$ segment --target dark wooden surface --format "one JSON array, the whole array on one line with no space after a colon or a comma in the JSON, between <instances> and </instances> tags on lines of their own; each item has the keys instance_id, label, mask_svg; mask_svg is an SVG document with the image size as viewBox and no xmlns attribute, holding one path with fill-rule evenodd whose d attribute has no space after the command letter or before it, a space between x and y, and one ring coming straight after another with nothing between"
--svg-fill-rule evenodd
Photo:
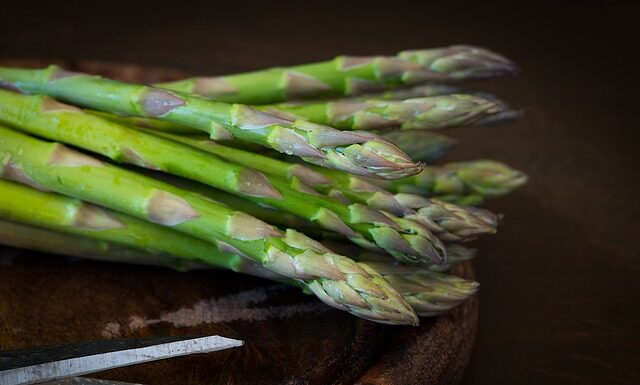
<instances>
[{"instance_id":1,"label":"dark wooden surface","mask_svg":"<svg viewBox=\"0 0 640 385\"><path fill-rule=\"evenodd\" d=\"M452 384L460 381L471 350L477 322L478 300L473 299L451 313L436 319L425 319L420 327L386 327L352 317L343 312L330 309L320 302L284 285L222 271L173 272L168 269L73 260L0 246L0 326L0 350L109 338L139 338L151 336L196 335L220 335L245 340L243 347L205 355L185 357L98 373L95 377L154 385L248 384L400 384ZM472 279L475 274L468 263L457 268L455 273Z\"/></svg>"},{"instance_id":2,"label":"dark wooden surface","mask_svg":"<svg viewBox=\"0 0 640 385\"><path fill-rule=\"evenodd\" d=\"M28 56L107 60L176 68L187 71L216 74L324 59L340 53L366 54L395 52L401 49L463 42L486 45L516 60L523 70L518 77L487 83L486 87L527 110L524 118L514 124L489 130L455 130L462 145L447 159L496 158L530 173L531 183L512 195L489 203L489 207L507 215L499 234L478 244L483 249L477 264L482 300L477 341L463 384L640 384L640 346L638 297L640 293L638 236L640 229L638 199L638 123L637 7L607 1L607 6L591 7L584 5L546 6L536 2L509 5L437 6L429 2L370 2L349 5L332 1L283 3L267 2L252 6L236 1L224 6L214 3L197 7L181 3L119 6L112 1L90 9L67 2L38 6L24 2L1 6L0 56Z\"/></svg>"}]
</instances>

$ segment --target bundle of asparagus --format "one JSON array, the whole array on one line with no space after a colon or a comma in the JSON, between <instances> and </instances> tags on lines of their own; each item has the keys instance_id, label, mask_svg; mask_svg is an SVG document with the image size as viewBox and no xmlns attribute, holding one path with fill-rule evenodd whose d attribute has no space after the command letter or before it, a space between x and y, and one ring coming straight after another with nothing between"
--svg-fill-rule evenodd
<instances>
[{"instance_id":1,"label":"bundle of asparagus","mask_svg":"<svg viewBox=\"0 0 640 385\"><path fill-rule=\"evenodd\" d=\"M500 218L487 210L471 207L490 197L506 194L525 182L527 176L501 163L486 160L425 166L419 161L433 162L453 148L455 141L430 130L501 122L518 115L495 97L467 92L455 83L512 73L516 67L502 56L478 47L457 46L404 52L392 57L339 57L331 61L213 78L194 78L150 87L66 71L55 66L39 70L0 67L0 114L0 244L101 260L165 266L179 270L218 267L282 282L304 289L329 305L379 323L418 325L418 316L436 316L462 303L477 291L478 283L443 274L452 264L472 258L476 253L462 244L495 232ZM337 95L344 98L300 102L290 99L328 97Z\"/></svg>"}]
</instances>

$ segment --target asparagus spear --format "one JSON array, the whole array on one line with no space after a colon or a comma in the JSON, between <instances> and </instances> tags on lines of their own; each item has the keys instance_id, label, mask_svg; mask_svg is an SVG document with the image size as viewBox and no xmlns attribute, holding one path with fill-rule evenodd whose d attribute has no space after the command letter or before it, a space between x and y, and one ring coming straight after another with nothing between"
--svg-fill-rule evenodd
<instances>
[{"instance_id":1,"label":"asparagus spear","mask_svg":"<svg viewBox=\"0 0 640 385\"><path fill-rule=\"evenodd\" d=\"M333 100L333 102L361 102L370 100L387 101L399 101L409 99L429 98L437 96L460 94L467 94L482 98L495 103L500 111L494 114L485 117L480 121L475 123L475 125L495 125L514 120L522 115L522 111L512 109L502 100L491 94L470 90L466 90L456 86L441 84L429 84L408 88L391 90L378 94L373 94L357 97L338 99Z\"/></svg>"},{"instance_id":2,"label":"asparagus spear","mask_svg":"<svg viewBox=\"0 0 640 385\"><path fill-rule=\"evenodd\" d=\"M493 234L496 232L497 222L496 215L487 210L477 211L462 207L435 199L430 199L419 195L413 194L400 193L395 196L397 200L406 206L415 209L417 213L405 216L405 218L412 219L424 224L441 240L447 242L466 242L487 234Z\"/></svg>"},{"instance_id":3,"label":"asparagus spear","mask_svg":"<svg viewBox=\"0 0 640 385\"><path fill-rule=\"evenodd\" d=\"M439 239L449 242L463 242L471 240L483 235L496 233L496 226L491 226L487 221L479 217L480 213L485 216L491 213L485 210L481 213L472 212L466 208L432 199L428 199L416 194L405 194L401 195L392 196L404 211L403 217L423 224L431 230ZM345 199L359 201L362 195L370 194L387 197L388 192L381 187L367 182L358 177L328 169L314 168L315 171L330 179L333 183L331 190L327 193L334 196L341 196ZM375 208L379 201L386 202L385 200L379 199L371 203Z\"/></svg>"},{"instance_id":4,"label":"asparagus spear","mask_svg":"<svg viewBox=\"0 0 640 385\"><path fill-rule=\"evenodd\" d=\"M497 216L489 211L481 209L481 211L472 210L449 203L412 194L397 194L401 199L402 203L416 211L403 217L424 225L443 242L467 242L484 235L495 234L497 225ZM318 234L312 223L289 218L286 214L273 209L267 208L229 194L209 189L199 189L193 186L189 186L191 191L197 191L206 196L211 197L236 209L244 211L257 218L278 226L295 228L304 232Z\"/></svg>"},{"instance_id":5,"label":"asparagus spear","mask_svg":"<svg viewBox=\"0 0 640 385\"><path fill-rule=\"evenodd\" d=\"M184 143L246 166L252 166L265 173L289 180L290 185L302 191L309 191L309 187L351 206L353 202L366 204L425 225L442 240L459 242L471 240L481 235L495 233L497 223L493 226L466 208L427 199L414 195L404 194L401 201L382 188L367 182L355 176L335 170L316 168L312 170L307 167L240 150L219 145L207 139L198 139L191 137L184 137L163 133L157 134ZM262 217L259 209L251 211L262 219L272 220L270 216ZM481 212L484 216L492 214L489 212ZM406 222L407 227L412 226L412 222ZM236 202L238 209L242 204Z\"/></svg>"},{"instance_id":6,"label":"asparagus spear","mask_svg":"<svg viewBox=\"0 0 640 385\"><path fill-rule=\"evenodd\" d=\"M417 314L424 317L435 316L454 308L464 302L477 291L480 284L453 276L422 269L410 268L404 265L392 264L381 262L370 262L367 264L380 272L404 297L410 304Z\"/></svg>"},{"instance_id":7,"label":"asparagus spear","mask_svg":"<svg viewBox=\"0 0 640 385\"><path fill-rule=\"evenodd\" d=\"M185 261L216 264L217 260L216 255L222 253L215 245L172 230L168 228L138 219L72 198L50 192L42 191L9 181L5 179L0 179L0 194L3 198L0 202L0 217L8 220L20 222L63 233L96 240L103 243L100 249L119 253L117 245L138 251L131 256L136 257L143 252L164 258L170 255L179 256ZM12 165L9 169L5 167L2 178L14 178L19 174ZM85 245L79 243L69 247L79 247L81 252L85 251ZM43 247L48 244L44 241L31 241Z\"/></svg>"},{"instance_id":8,"label":"asparagus spear","mask_svg":"<svg viewBox=\"0 0 640 385\"><path fill-rule=\"evenodd\" d=\"M113 242L57 232L3 219L1 213L0 218L0 245L2 245L45 253L63 255L94 260L167 267L180 271L185 271L196 265L183 258L179 258L157 253L122 246ZM0 180L0 184L5 183ZM85 204L85 208L90 206Z\"/></svg>"},{"instance_id":9,"label":"asparagus spear","mask_svg":"<svg viewBox=\"0 0 640 385\"><path fill-rule=\"evenodd\" d=\"M451 242L463 243L471 241L485 235L495 234L498 223L498 216L487 210L459 206L434 199L430 199L412 194L398 194L406 205L413 205L417 211L404 217L423 224L442 241L447 243L447 256L449 260L449 248ZM241 198L223 192L210 189L206 191L199 190L203 195L211 197L236 209L241 209L249 214L267 222L283 228L294 228L318 237L329 237L336 238L332 233L322 232L310 222L302 221L296 217L292 218L280 211L258 205Z\"/></svg>"},{"instance_id":10,"label":"asparagus spear","mask_svg":"<svg viewBox=\"0 0 640 385\"><path fill-rule=\"evenodd\" d=\"M0 67L0 82L24 92L45 94L83 106L109 112L142 117L150 117L208 132L215 139L234 138L262 145L325 167L337 168L361 175L375 176L385 178L396 178L415 174L423 168L414 162L396 146L372 133L346 132L300 120L290 121L238 104L233 105L206 100L190 94L174 92L148 86L120 82L99 77L65 71L56 66L51 66L45 69L34 70Z\"/></svg>"},{"instance_id":11,"label":"asparagus spear","mask_svg":"<svg viewBox=\"0 0 640 385\"><path fill-rule=\"evenodd\" d=\"M268 105L260 108L266 112L287 119L305 119L314 123L328 125L344 130L377 130L395 128L406 130L413 129L436 130L450 127L480 125L493 120L495 115L504 113L503 103L499 103L479 96L464 94L447 95L408 99L400 101L390 101L370 99L363 101L343 100L322 102L294 103L285 103Z\"/></svg>"},{"instance_id":12,"label":"asparagus spear","mask_svg":"<svg viewBox=\"0 0 640 385\"><path fill-rule=\"evenodd\" d=\"M513 169L505 164L491 160L477 160L476 161L449 163L439 166L427 166L424 171L417 175L395 181L382 181L371 178L366 178L370 182L393 192L409 193L435 197L442 200L463 205L476 205L482 202L485 198L501 196L510 192L527 182L527 176L523 173Z\"/></svg>"},{"instance_id":13,"label":"asparagus spear","mask_svg":"<svg viewBox=\"0 0 640 385\"><path fill-rule=\"evenodd\" d=\"M428 164L433 162L439 159L451 150L457 143L455 139L429 131L419 130L392 130L382 134L383 137L395 144L415 160L424 162Z\"/></svg>"},{"instance_id":14,"label":"asparagus spear","mask_svg":"<svg viewBox=\"0 0 640 385\"><path fill-rule=\"evenodd\" d=\"M446 252L439 240L422 225L414 222L388 216L360 204L345 205L323 196L313 195L290 188L287 182L236 164L226 162L217 157L194 148L116 124L82 112L43 96L28 96L0 91L0 120L33 134L74 145L103 155L114 160L163 171L198 181L260 203L266 204L311 220L329 230L341 232L359 244L374 248L382 248L400 260L415 262L427 259L441 262L446 256Z\"/></svg>"},{"instance_id":15,"label":"asparagus spear","mask_svg":"<svg viewBox=\"0 0 640 385\"><path fill-rule=\"evenodd\" d=\"M516 119L521 115L520 111L510 109L507 104L493 95L477 92L463 94L450 86L430 85L404 90L387 91L387 93L350 98L344 98L313 102L294 102L266 105L256 107L273 115L292 120L303 119L317 123L328 124L346 130L360 129L365 130L379 130L391 128L400 128L404 130L432 130L465 125L485 126L498 124ZM191 135L200 131L190 128L147 118L125 117L117 117L110 114L100 114L109 119L122 121L128 124L149 128L164 132ZM386 130L380 135L388 139L389 133L398 132L394 130Z\"/></svg>"},{"instance_id":16,"label":"asparagus spear","mask_svg":"<svg viewBox=\"0 0 640 385\"><path fill-rule=\"evenodd\" d=\"M183 271L191 266L185 266L184 259L180 258L142 252L134 249L130 249L111 242L71 235L4 220L0 218L0 244L52 254L59 254L112 262L163 266ZM464 301L476 292L478 283L443 274L437 274L421 269L412 269L386 262L372 262L383 272L386 280L392 280L406 291L400 293L420 316L433 316L441 314ZM274 274L248 259L222 252L217 258L218 263L212 267L224 266L237 272L283 282L303 289L306 287L298 281L284 278ZM206 268L212 266L202 264L193 267L197 268Z\"/></svg>"},{"instance_id":17,"label":"asparagus spear","mask_svg":"<svg viewBox=\"0 0 640 385\"><path fill-rule=\"evenodd\" d=\"M265 173L289 180L291 185L307 192L310 186L313 189L347 204L354 202L363 203L423 224L442 240L453 241L469 241L481 235L495 233L497 224L491 225L477 216L481 214L485 216L493 214L487 211L477 213L464 208L442 202L429 200L413 194L404 194L401 200L381 187L340 171L320 168L311 169L302 165L292 164L265 156L219 145L207 139L199 139L191 137L182 137L164 133L158 134L220 156L234 162L254 167Z\"/></svg>"},{"instance_id":18,"label":"asparagus spear","mask_svg":"<svg viewBox=\"0 0 640 385\"><path fill-rule=\"evenodd\" d=\"M218 77L201 77L166 83L160 85L165 88L202 95L219 101L250 104L265 104L300 98L319 97L333 95L357 95L394 87L414 85L429 82L454 82L481 79L513 73L516 69L514 64L500 55L479 47L458 45L448 47L420 50L404 51L395 56L387 57L383 56L365 57L340 56L328 61L281 68L274 68L252 72Z\"/></svg>"},{"instance_id":19,"label":"asparagus spear","mask_svg":"<svg viewBox=\"0 0 640 385\"><path fill-rule=\"evenodd\" d=\"M349 195L361 203L390 212L395 215L403 215L410 212L397 202L393 195L358 178L350 179L350 174L341 172L336 175L344 175L347 180L353 180L354 184L345 186L343 193L336 189L334 181L315 170L326 170L322 168L311 168L303 165L291 163L264 155L239 149L221 145L205 137L183 136L139 128L145 131L201 150L218 156L231 162L253 168L265 174L270 175L289 181L289 186L300 191L313 194L319 192L334 198L340 198L335 194ZM375 191L364 189L365 185L372 187ZM361 186L356 181L362 181Z\"/></svg>"},{"instance_id":20,"label":"asparagus spear","mask_svg":"<svg viewBox=\"0 0 640 385\"><path fill-rule=\"evenodd\" d=\"M433 162L440 158L450 151L457 143L455 139L427 130L391 130L379 133L385 139L393 143L415 160L424 162L428 164ZM126 126L135 127L152 130L154 132L158 132L192 137L192 139L202 138L201 131L165 123L161 121L150 119L118 116L111 114L95 111L85 111L91 114L96 115L104 119L110 120ZM220 141L226 146L238 147L241 149L247 149L245 144L240 146L235 145L233 141Z\"/></svg>"},{"instance_id":21,"label":"asparagus spear","mask_svg":"<svg viewBox=\"0 0 640 385\"><path fill-rule=\"evenodd\" d=\"M75 199L52 193L40 191L0 179L0 217L70 234L79 235L138 249L168 254L234 270L242 270L246 259L251 258L209 231L210 236L205 240L215 242L217 246L170 229L101 208ZM291 230L284 234L280 234L282 241L296 242L293 246L287 247L289 252L295 251L298 255L287 255L281 251L274 251L273 243L267 237L257 242L262 245L272 244L264 256L253 259L255 263L269 271L296 281L329 305L372 321L395 324L417 324L417 318L407 303L375 270L329 251L325 248L320 251L314 247L315 242ZM80 172L90 179L91 171L105 166L82 163L82 155L78 154L73 158L68 152L65 160L75 162L64 166L54 163L50 167L62 167L81 168ZM23 173L24 168L32 168L35 164L7 162L3 169L2 177L19 178L24 182L28 174ZM238 229L238 224L229 223L229 228L237 231L232 236L239 236L241 231L246 243L259 228ZM52 161L60 162L60 146L53 146L55 152ZM245 215L244 226L260 225L259 221L248 222ZM175 206L163 208L177 213L181 207ZM63 182L70 182L72 178L64 178ZM126 200L126 195L114 199ZM164 203L171 205L166 197ZM307 250L297 249L303 245ZM182 225L174 225L175 230ZM154 219L152 214L147 219Z\"/></svg>"}]
</instances>

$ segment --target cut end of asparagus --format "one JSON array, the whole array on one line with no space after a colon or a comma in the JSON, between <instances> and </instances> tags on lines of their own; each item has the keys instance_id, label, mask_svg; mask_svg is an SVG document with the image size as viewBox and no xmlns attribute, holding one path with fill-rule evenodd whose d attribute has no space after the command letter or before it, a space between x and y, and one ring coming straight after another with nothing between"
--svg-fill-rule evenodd
<instances>
[{"instance_id":1,"label":"cut end of asparagus","mask_svg":"<svg viewBox=\"0 0 640 385\"><path fill-rule=\"evenodd\" d=\"M398 56L404 59L413 61L422 65L428 70L428 78L435 80L446 81L475 80L482 79L510 74L517 72L517 66L511 61L503 56L484 48L466 45L457 45L438 49L412 50L401 52Z\"/></svg>"}]
</instances>

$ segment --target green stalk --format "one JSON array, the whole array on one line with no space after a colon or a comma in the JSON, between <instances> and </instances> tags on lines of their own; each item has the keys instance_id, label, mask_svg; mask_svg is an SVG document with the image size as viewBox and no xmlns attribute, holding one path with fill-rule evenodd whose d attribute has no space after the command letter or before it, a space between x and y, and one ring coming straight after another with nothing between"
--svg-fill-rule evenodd
<instances>
[{"instance_id":1,"label":"green stalk","mask_svg":"<svg viewBox=\"0 0 640 385\"><path fill-rule=\"evenodd\" d=\"M422 224L426 227L442 241L449 243L457 243L468 242L485 235L495 234L498 221L498 217L486 209L473 209L412 194L397 194L398 200L406 207L416 210L403 217ZM177 184L183 188L197 192L205 196L210 197L235 209L244 211L253 216L276 226L293 228L308 234L326 236L313 223L301 220L296 217L291 218L287 214L223 192L200 186ZM174 180L173 183L181 183Z\"/></svg>"},{"instance_id":2,"label":"green stalk","mask_svg":"<svg viewBox=\"0 0 640 385\"><path fill-rule=\"evenodd\" d=\"M406 194L397 197L380 187L365 181L360 178L343 172L315 167L311 169L305 166L289 163L262 155L222 146L205 138L183 137L159 132L158 135L201 149L236 163L255 168L267 174L288 180L291 187L303 192L317 191L347 205L359 203L383 210L411 221L403 223L411 227L416 221L426 227L440 239L449 242L462 242L472 240L482 235L495 234L497 224L492 226L469 209L442 202L427 199L419 196ZM269 221L271 217L265 217L254 211L260 219Z\"/></svg>"},{"instance_id":3,"label":"green stalk","mask_svg":"<svg viewBox=\"0 0 640 385\"><path fill-rule=\"evenodd\" d=\"M341 232L359 244L378 249L382 248L400 260L416 262L424 260L443 261L447 254L440 241L422 225L397 218L393 218L360 204L346 205L323 196L310 194L291 188L287 182L275 177L261 174L251 169L237 164L226 162L218 157L191 147L107 121L42 96L28 96L0 91L0 120L29 133L76 146L105 156L111 159L169 173L204 183L262 204L272 206L315 222L325 229Z\"/></svg>"},{"instance_id":4,"label":"green stalk","mask_svg":"<svg viewBox=\"0 0 640 385\"><path fill-rule=\"evenodd\" d=\"M75 235L105 243L100 249L118 254L119 249L108 245L113 244L164 258L170 255L179 256L185 261L206 263L220 267L227 267L219 257L222 253L214 244L179 233L168 228L138 219L69 197L49 192L40 191L23 185L0 179L0 217L8 220L20 222L70 235ZM83 243L74 243L68 247L78 247L80 252L85 250ZM44 248L48 243L38 240L31 241ZM18 175L13 167L9 172L9 176ZM3 176L7 177L6 167ZM131 256L137 258L138 253Z\"/></svg>"},{"instance_id":5,"label":"green stalk","mask_svg":"<svg viewBox=\"0 0 640 385\"><path fill-rule=\"evenodd\" d=\"M220 241L221 237L213 234L205 240L197 239L158 225L143 221L65 196L41 191L0 179L0 217L6 219L65 233L104 241L145 251L195 260L219 267L242 270L246 260L252 258L224 241ZM332 253L325 248L315 247L317 243L296 232L290 230L280 238L295 245L288 248L290 252L297 250L297 256L274 253L272 248L264 255L253 258L253 262L268 271L296 281L329 305L377 322L397 324L418 324L415 314L401 296L378 274L364 264L358 264L347 258ZM35 165L26 161L17 163L8 162L3 165L2 177L16 179L34 184L34 173L23 172L27 168L31 170ZM82 168L85 179L92 180L96 173L91 171L104 166L78 163L83 155L78 154L73 158L66 157L74 163L65 167ZM168 205L167 209L177 212L180 208L165 200ZM116 183L134 185L126 182L126 172ZM256 219L253 223L245 221L239 225L249 226L259 224ZM263 238L258 242L266 246L271 239ZM63 178L55 173L65 184L71 182L71 178ZM236 224L229 222L229 229L237 228ZM127 195L116 197L122 201L127 200ZM182 225L173 225L174 229L179 230ZM243 241L248 242L246 229ZM60 167L56 162L51 167ZM16 160L7 156L3 159ZM37 178L41 183L45 178ZM113 188L110 193L118 193ZM305 247L306 251L297 248ZM6 133L1 131L5 139Z\"/></svg>"},{"instance_id":6,"label":"green stalk","mask_svg":"<svg viewBox=\"0 0 640 385\"><path fill-rule=\"evenodd\" d=\"M23 224L0 219L0 244L52 254L66 255L103 261L136 264L163 266L183 271L190 266L185 266L184 260L180 258L142 252L134 249L130 249L111 242L60 233ZM452 276L434 273L420 269L409 269L405 267L388 263L374 262L383 272L386 280L393 280L398 287L402 287L405 291L400 293L421 316L433 316L438 315L461 303L477 291L477 283ZM218 257L219 263L234 271L282 282L305 289L305 285L298 281L284 278L276 275L245 258L223 253ZM206 268L210 266L202 264L193 267L197 268ZM217 267L221 265L211 265Z\"/></svg>"},{"instance_id":7,"label":"green stalk","mask_svg":"<svg viewBox=\"0 0 640 385\"><path fill-rule=\"evenodd\" d=\"M273 104L261 107L262 111L288 119L304 119L318 124L329 125L342 130L372 130L395 129L410 130L414 129L427 130L437 130L451 127L481 125L488 121L493 121L495 116L504 113L503 103L490 100L477 95L454 94L448 95L408 99L399 101L392 101L369 99L364 101L354 100L343 100L320 102Z\"/></svg>"},{"instance_id":8,"label":"green stalk","mask_svg":"<svg viewBox=\"0 0 640 385\"><path fill-rule=\"evenodd\" d=\"M203 137L189 137L146 130L144 131L187 145L218 156L234 163L253 168L265 174L270 175L289 181L289 186L302 192L306 192L311 194L319 192L343 202L356 202L387 211L395 215L404 215L410 212L396 201L393 195L374 185L347 173L340 172L332 173L326 169L317 167L311 168L304 165L291 163L264 155L222 145Z\"/></svg>"},{"instance_id":9,"label":"green stalk","mask_svg":"<svg viewBox=\"0 0 640 385\"><path fill-rule=\"evenodd\" d=\"M294 155L314 164L340 169L359 174L384 178L396 178L415 174L421 170L421 166L415 163L397 147L378 136L370 133L346 132L300 120L292 121L264 113L244 105L221 103L203 99L190 94L180 93L143 85L125 83L99 77L65 71L56 66L51 66L45 69L35 70L0 67L0 81L23 92L44 94L82 106L103 111L140 117L150 117L182 126L198 129L208 133L215 139L228 139L233 138L261 145L283 153Z\"/></svg>"},{"instance_id":10,"label":"green stalk","mask_svg":"<svg viewBox=\"0 0 640 385\"><path fill-rule=\"evenodd\" d=\"M439 159L451 150L458 143L455 139L427 130L389 130L378 134L398 147L404 152L408 154L412 159L426 163L431 163ZM164 133L190 137L194 139L204 140L204 137L200 131L175 125L152 119L119 116L98 111L86 110L87 113L127 126L140 128L154 132ZM254 152L260 152L261 147L256 146L245 142L240 142L232 140L217 141L224 146L237 148Z\"/></svg>"},{"instance_id":11,"label":"green stalk","mask_svg":"<svg viewBox=\"0 0 640 385\"><path fill-rule=\"evenodd\" d=\"M410 86L430 82L455 82L482 79L512 73L516 70L515 65L507 59L495 53L479 47L458 45L449 47L419 50L405 51L390 57L383 56L363 57L341 56L329 61L279 68L274 68L239 74L216 77L199 77L161 84L165 88L202 95L223 102L253 104L265 104L294 99L340 95L350 96L373 92L389 88Z\"/></svg>"},{"instance_id":12,"label":"green stalk","mask_svg":"<svg viewBox=\"0 0 640 385\"><path fill-rule=\"evenodd\" d=\"M7 220L0 218L0 245L2 245L45 253L70 256L93 260L165 267L180 271L186 271L196 266L206 266L202 264L191 263L187 260L158 253L151 253L148 249L144 251L122 246L118 243L87 237L92 234L86 233L82 236L62 233ZM89 205L84 203L85 207ZM0 185L4 182L0 181Z\"/></svg>"}]
</instances>

